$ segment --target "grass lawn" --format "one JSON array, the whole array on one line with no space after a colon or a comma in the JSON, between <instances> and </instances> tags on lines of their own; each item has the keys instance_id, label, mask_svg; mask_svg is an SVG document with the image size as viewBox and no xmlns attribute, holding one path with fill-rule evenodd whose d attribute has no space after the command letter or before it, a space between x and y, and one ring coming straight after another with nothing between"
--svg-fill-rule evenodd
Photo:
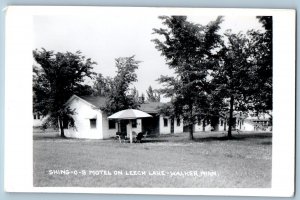
<instances>
[{"instance_id":1,"label":"grass lawn","mask_svg":"<svg viewBox=\"0 0 300 200\"><path fill-rule=\"evenodd\" d=\"M54 187L70 186L77 187L187 187L195 188L200 187L242 187L252 188L271 187L272 157L272 133L242 133L238 135L234 135L235 139L225 141L223 133L195 133L195 141L188 141L188 133L162 136L158 138L146 138L142 144L121 144L115 140L94 140L72 139L62 139L54 136L55 132L49 133L35 132L33 136L33 178L34 186L39 187L49 186ZM114 175L114 171L118 171L118 175Z\"/></svg>"}]
</instances>

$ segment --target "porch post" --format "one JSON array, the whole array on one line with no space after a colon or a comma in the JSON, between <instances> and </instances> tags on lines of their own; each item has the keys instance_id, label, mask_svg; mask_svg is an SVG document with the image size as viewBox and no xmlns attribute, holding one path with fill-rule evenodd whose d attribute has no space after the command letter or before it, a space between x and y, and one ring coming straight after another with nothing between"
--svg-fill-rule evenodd
<instances>
[{"instance_id":1,"label":"porch post","mask_svg":"<svg viewBox=\"0 0 300 200\"><path fill-rule=\"evenodd\" d=\"M132 134L132 121L130 118L129 123L129 129L130 139L130 143L134 142L133 141Z\"/></svg>"}]
</instances>

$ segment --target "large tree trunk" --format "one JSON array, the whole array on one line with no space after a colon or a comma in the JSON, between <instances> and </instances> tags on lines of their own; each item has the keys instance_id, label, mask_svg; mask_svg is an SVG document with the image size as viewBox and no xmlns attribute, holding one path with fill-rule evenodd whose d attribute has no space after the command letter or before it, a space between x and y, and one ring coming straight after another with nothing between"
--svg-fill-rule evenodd
<instances>
[{"instance_id":1,"label":"large tree trunk","mask_svg":"<svg viewBox=\"0 0 300 200\"><path fill-rule=\"evenodd\" d=\"M190 140L194 140L193 133L193 124L190 124L189 127L189 138Z\"/></svg>"},{"instance_id":2,"label":"large tree trunk","mask_svg":"<svg viewBox=\"0 0 300 200\"><path fill-rule=\"evenodd\" d=\"M193 106L191 102L190 101L189 106L190 117L190 121L189 124L190 122L189 127L189 139L192 140L194 139L193 134L193 125L192 121L193 117Z\"/></svg>"},{"instance_id":3,"label":"large tree trunk","mask_svg":"<svg viewBox=\"0 0 300 200\"><path fill-rule=\"evenodd\" d=\"M62 138L66 138L65 134L64 133L63 121L60 117L58 120L59 121L59 125L61 136Z\"/></svg>"},{"instance_id":4,"label":"large tree trunk","mask_svg":"<svg viewBox=\"0 0 300 200\"><path fill-rule=\"evenodd\" d=\"M230 99L230 103L229 118L229 122L228 126L229 124L228 131L228 138L232 138L232 134L233 118L233 108L234 98L232 95Z\"/></svg>"}]
</instances>

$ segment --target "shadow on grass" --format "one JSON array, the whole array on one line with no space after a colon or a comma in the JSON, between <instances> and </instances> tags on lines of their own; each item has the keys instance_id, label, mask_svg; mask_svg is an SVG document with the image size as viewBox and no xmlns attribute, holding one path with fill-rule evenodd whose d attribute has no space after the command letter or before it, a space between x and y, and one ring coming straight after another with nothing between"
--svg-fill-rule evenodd
<instances>
[{"instance_id":1,"label":"shadow on grass","mask_svg":"<svg viewBox=\"0 0 300 200\"><path fill-rule=\"evenodd\" d=\"M257 141L262 140L262 141L256 143L264 145L271 145L273 141L267 141L272 139L272 133L259 133L235 134L230 138L227 137L227 134L222 133L224 134L211 136L208 135L200 137L195 137L193 141L189 140L189 138L185 136L186 137L175 135L162 136L155 138L149 138L143 139L141 143L165 143L169 142L178 143L188 143L192 142L201 143L207 142L224 141L250 141L258 139L259 140Z\"/></svg>"},{"instance_id":2,"label":"shadow on grass","mask_svg":"<svg viewBox=\"0 0 300 200\"><path fill-rule=\"evenodd\" d=\"M262 142L259 144L266 145L272 145L272 142L270 141L266 141L268 142Z\"/></svg>"},{"instance_id":3,"label":"shadow on grass","mask_svg":"<svg viewBox=\"0 0 300 200\"><path fill-rule=\"evenodd\" d=\"M170 142L169 140L163 139L144 139L146 140L142 140L141 143L157 143Z\"/></svg>"},{"instance_id":4,"label":"shadow on grass","mask_svg":"<svg viewBox=\"0 0 300 200\"><path fill-rule=\"evenodd\" d=\"M245 140L246 138L237 137L233 137L229 138L226 136L222 136L224 137L210 137L196 138L195 137L194 142L203 142L218 141L222 141L237 140Z\"/></svg>"},{"instance_id":5,"label":"shadow on grass","mask_svg":"<svg viewBox=\"0 0 300 200\"><path fill-rule=\"evenodd\" d=\"M92 139L73 138L63 137L62 137L58 135L53 136L53 135L38 136L34 135L33 138L33 140L37 141L38 140L49 141L47 140L58 141L88 141ZM95 141L97 141L96 139Z\"/></svg>"},{"instance_id":6,"label":"shadow on grass","mask_svg":"<svg viewBox=\"0 0 300 200\"><path fill-rule=\"evenodd\" d=\"M272 133L256 133L254 134L237 134L229 138L228 136L227 138L227 134L223 134L223 136L212 136L197 138L194 139L194 142L204 142L221 141L243 141L257 139L271 139L272 137ZM265 141L260 143L261 144L266 145L270 145L273 143L270 141Z\"/></svg>"},{"instance_id":7,"label":"shadow on grass","mask_svg":"<svg viewBox=\"0 0 300 200\"><path fill-rule=\"evenodd\" d=\"M227 137L227 132L209 132L207 133L195 133L194 137L195 137L193 141L189 140L188 133L173 134L169 134L157 136L152 135L142 139L141 143L151 144L162 143L189 143L193 142L198 143L212 142L225 141L223 142L230 141L236 141L253 142L257 144L264 145L272 145L272 132L257 132L253 133L249 132L245 132L239 133L233 132L233 136L230 138ZM36 134L33 135L33 140L56 141L73 141L71 142L78 141L92 141L96 143L99 142L104 143L109 141L112 142L119 142L115 138L111 138L104 140L99 141L99 140L86 139L70 138L63 138L58 135L57 132L48 132L50 133Z\"/></svg>"},{"instance_id":8,"label":"shadow on grass","mask_svg":"<svg viewBox=\"0 0 300 200\"><path fill-rule=\"evenodd\" d=\"M63 140L66 139L59 136L33 136L33 140L59 140L59 139Z\"/></svg>"}]
</instances>

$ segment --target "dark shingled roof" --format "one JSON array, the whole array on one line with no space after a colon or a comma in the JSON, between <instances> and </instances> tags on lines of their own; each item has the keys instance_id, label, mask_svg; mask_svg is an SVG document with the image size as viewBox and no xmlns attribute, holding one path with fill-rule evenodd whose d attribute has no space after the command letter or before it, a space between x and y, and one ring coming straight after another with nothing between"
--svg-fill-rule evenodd
<instances>
[{"instance_id":1,"label":"dark shingled roof","mask_svg":"<svg viewBox=\"0 0 300 200\"><path fill-rule=\"evenodd\" d=\"M147 113L155 114L159 112L158 111L159 106L161 106L165 104L161 102L149 102L141 104L139 108L138 109ZM91 104L98 108L105 106L106 99L105 97L97 96L81 96L79 97Z\"/></svg>"},{"instance_id":2,"label":"dark shingled roof","mask_svg":"<svg viewBox=\"0 0 300 200\"><path fill-rule=\"evenodd\" d=\"M160 105L161 106L165 104L161 102L148 102L150 103L145 103L141 104L139 109L145 112L150 113L158 113L158 109Z\"/></svg>"},{"instance_id":3,"label":"dark shingled roof","mask_svg":"<svg viewBox=\"0 0 300 200\"><path fill-rule=\"evenodd\" d=\"M79 97L86 101L95 106L98 108L104 106L105 106L106 97L105 99L105 97L97 96L81 96Z\"/></svg>"}]
</instances>

